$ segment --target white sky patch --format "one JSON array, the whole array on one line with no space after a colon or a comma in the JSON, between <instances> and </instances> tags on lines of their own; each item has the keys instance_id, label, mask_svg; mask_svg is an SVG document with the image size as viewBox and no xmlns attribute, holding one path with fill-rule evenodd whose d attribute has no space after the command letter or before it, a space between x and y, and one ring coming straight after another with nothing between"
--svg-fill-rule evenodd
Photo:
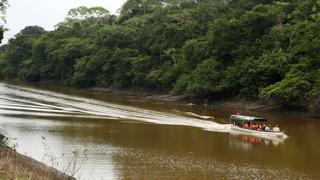
<instances>
[{"instance_id":1,"label":"white sky patch","mask_svg":"<svg viewBox=\"0 0 320 180\"><path fill-rule=\"evenodd\" d=\"M105 8L109 10L112 14L116 14L121 7L125 0L9 0L10 7L7 10L6 18L8 22L4 26L10 30L6 32L2 44L7 43L8 39L12 38L16 34L26 26L35 25L41 26L47 30L53 30L55 25L63 21L67 15L68 11L72 8L83 6L92 7L96 6L100 6Z\"/></svg>"}]
</instances>

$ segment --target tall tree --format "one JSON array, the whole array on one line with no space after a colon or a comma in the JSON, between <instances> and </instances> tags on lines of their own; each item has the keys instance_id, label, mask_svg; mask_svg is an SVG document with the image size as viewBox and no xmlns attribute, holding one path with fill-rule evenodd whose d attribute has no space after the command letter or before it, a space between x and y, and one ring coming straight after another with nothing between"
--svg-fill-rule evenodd
<instances>
[{"instance_id":1,"label":"tall tree","mask_svg":"<svg viewBox=\"0 0 320 180\"><path fill-rule=\"evenodd\" d=\"M306 1L298 0L188 0L128 0L123 6L118 17L111 15L107 10L98 7L94 8L81 7L70 10L69 14L65 21L59 24L56 30L43 34L38 28L26 28L6 45L0 48L0 70L4 76L29 80L48 80L67 85L82 87L91 86L107 87L112 86L122 87L139 86L183 93L205 98L215 98L241 96L247 98L275 100L286 106L302 106L308 108L312 101L312 107L319 107L320 113L320 55L319 51L320 47L320 5L319 0L310 0Z\"/></svg>"},{"instance_id":2,"label":"tall tree","mask_svg":"<svg viewBox=\"0 0 320 180\"><path fill-rule=\"evenodd\" d=\"M0 0L0 17L3 22L6 22L5 16L7 7L8 7L8 0ZM0 25L0 43L1 43L5 29L3 25Z\"/></svg>"}]
</instances>

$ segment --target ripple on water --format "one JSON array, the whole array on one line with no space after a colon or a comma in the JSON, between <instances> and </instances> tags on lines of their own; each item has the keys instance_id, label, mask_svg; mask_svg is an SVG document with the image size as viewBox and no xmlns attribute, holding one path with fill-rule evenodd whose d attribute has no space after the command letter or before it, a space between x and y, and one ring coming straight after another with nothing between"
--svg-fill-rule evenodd
<instances>
[{"instance_id":1,"label":"ripple on water","mask_svg":"<svg viewBox=\"0 0 320 180\"><path fill-rule=\"evenodd\" d=\"M308 174L294 170L277 166L265 166L236 162L230 162L196 157L191 154L181 155L174 155L163 152L155 151L145 151L136 149L131 151L126 150L117 152L113 157L114 161L120 164L118 171L121 179L181 179L256 179L312 179L317 176Z\"/></svg>"}]
</instances>

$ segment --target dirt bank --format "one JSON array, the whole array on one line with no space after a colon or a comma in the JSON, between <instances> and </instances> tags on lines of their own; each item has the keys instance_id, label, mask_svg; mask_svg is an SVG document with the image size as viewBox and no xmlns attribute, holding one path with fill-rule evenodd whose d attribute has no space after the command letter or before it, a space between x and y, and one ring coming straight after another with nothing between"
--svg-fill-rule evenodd
<instances>
[{"instance_id":1,"label":"dirt bank","mask_svg":"<svg viewBox=\"0 0 320 180\"><path fill-rule=\"evenodd\" d=\"M259 100L259 101L248 100L244 98L221 99L208 101L208 100L202 98L192 97L187 94L173 94L175 93L148 90L141 88L120 89L116 88L89 88L88 91L100 92L104 92L128 96L132 96L141 98L159 101L167 101L181 104L192 105L214 106L218 107L231 108L238 108L250 110L259 110L263 111L279 109L282 107L273 102L267 102Z\"/></svg>"},{"instance_id":2,"label":"dirt bank","mask_svg":"<svg viewBox=\"0 0 320 180\"><path fill-rule=\"evenodd\" d=\"M320 117L320 100L314 103L310 107L306 108L292 108L284 107L273 101L254 100L250 100L242 97L228 98L213 100L209 101L205 99L201 98L193 97L187 94L176 94L168 92L163 91L159 91L147 90L143 88L131 88L127 89L111 88L89 88L85 91L91 91L91 93L96 94L102 93L115 94L125 96L129 96L143 99L144 100L161 101L165 101L178 104L192 106L202 106L222 108L242 109L251 111L270 112L277 112L294 114L300 116L309 117L319 119Z\"/></svg>"},{"instance_id":3,"label":"dirt bank","mask_svg":"<svg viewBox=\"0 0 320 180\"><path fill-rule=\"evenodd\" d=\"M64 87L56 83L49 82L45 81L45 82L30 83L19 81L11 81L4 81L9 84L20 85L50 90L54 89L58 92L73 91L84 91L82 92L98 95L102 93L122 95L123 96L129 96L144 99L142 100L159 101L165 101L173 103L192 106L196 105L203 106L211 106L220 108L228 108L243 109L252 111L275 112L285 112L298 115L299 116L303 116L315 118L320 118L320 100L312 102L309 106L292 108L284 107L280 105L276 102L271 101L255 100L251 100L242 97L226 98L214 100L214 99L209 101L203 98L193 97L188 94L175 94L164 90L158 89L148 89L144 87L135 87L123 89L115 87L105 88L94 87L88 88L76 88Z\"/></svg>"},{"instance_id":4,"label":"dirt bank","mask_svg":"<svg viewBox=\"0 0 320 180\"><path fill-rule=\"evenodd\" d=\"M49 167L44 164L25 156L20 154L13 150L9 148L1 142L1 139L3 139L3 135L0 135L0 179L21 179L44 180L73 180L74 178L68 176L54 169Z\"/></svg>"}]
</instances>

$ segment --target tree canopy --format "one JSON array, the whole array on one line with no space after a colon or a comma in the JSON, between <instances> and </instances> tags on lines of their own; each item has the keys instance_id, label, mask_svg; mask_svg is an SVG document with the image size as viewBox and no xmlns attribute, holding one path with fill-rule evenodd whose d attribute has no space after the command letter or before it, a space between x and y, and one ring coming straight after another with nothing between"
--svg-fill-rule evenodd
<instances>
[{"instance_id":1,"label":"tree canopy","mask_svg":"<svg viewBox=\"0 0 320 180\"><path fill-rule=\"evenodd\" d=\"M108 11L100 7L89 8L83 7L71 9L65 21L58 24L56 30L48 32L39 27L27 27L18 34L5 45L1 47L0 60L1 74L6 78L17 78L30 81L49 81L59 83L67 86L84 87L96 86L103 87L113 86L123 88L138 86L170 92L183 93L211 100L222 98L230 98L239 96L251 99L261 99L277 101L284 106L293 107L312 108L315 102L319 102L320 94L320 0L314 0L305 1L297 0L289 1L261 0L128 0L123 6L118 16L111 15Z\"/></svg>"}]
</instances>

